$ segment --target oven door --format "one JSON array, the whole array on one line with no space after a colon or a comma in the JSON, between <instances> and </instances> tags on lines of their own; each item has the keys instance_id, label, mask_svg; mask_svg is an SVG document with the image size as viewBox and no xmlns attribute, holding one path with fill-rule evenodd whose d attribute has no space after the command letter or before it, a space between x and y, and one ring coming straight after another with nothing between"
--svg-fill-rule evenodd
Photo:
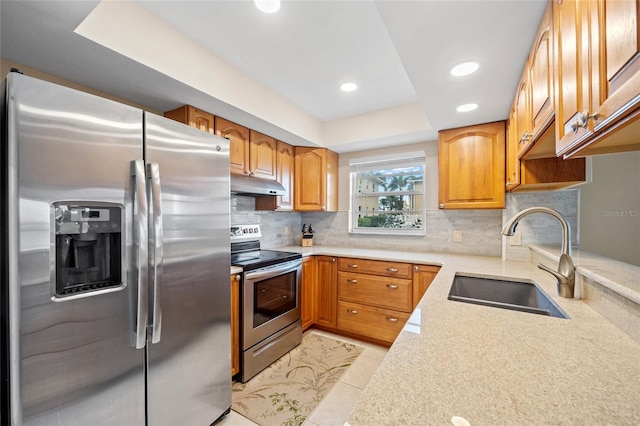
<instances>
[{"instance_id":1,"label":"oven door","mask_svg":"<svg viewBox=\"0 0 640 426\"><path fill-rule=\"evenodd\" d=\"M299 290L299 284L301 277L301 260L299 259L244 273L242 314L243 350L248 349L266 338L288 326L301 318Z\"/></svg>"}]
</instances>

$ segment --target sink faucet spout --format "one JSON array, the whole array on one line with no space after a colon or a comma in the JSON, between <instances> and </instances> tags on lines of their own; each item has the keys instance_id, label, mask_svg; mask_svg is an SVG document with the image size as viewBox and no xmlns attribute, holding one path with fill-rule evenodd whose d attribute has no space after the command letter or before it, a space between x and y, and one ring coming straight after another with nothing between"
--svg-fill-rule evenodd
<instances>
[{"instance_id":1,"label":"sink faucet spout","mask_svg":"<svg viewBox=\"0 0 640 426\"><path fill-rule=\"evenodd\" d=\"M531 207L521 211L512 217L503 227L502 234L506 236L511 236L513 235L518 224L523 217L533 213L546 213L556 218L561 223L563 234L562 238L561 253L571 256L571 236L569 224L564 217L558 212L552 209L545 207Z\"/></svg>"},{"instance_id":2,"label":"sink faucet spout","mask_svg":"<svg viewBox=\"0 0 640 426\"><path fill-rule=\"evenodd\" d=\"M512 236L519 222L523 217L533 213L544 213L549 214L557 219L561 224L563 233L562 240L560 261L557 272L542 264L537 265L539 268L553 275L557 280L558 292L561 297L573 298L575 286L575 268L571 256L571 237L569 224L563 216L558 212L552 209L545 207L533 207L522 210L512 217L503 227L502 234L506 236Z\"/></svg>"}]
</instances>

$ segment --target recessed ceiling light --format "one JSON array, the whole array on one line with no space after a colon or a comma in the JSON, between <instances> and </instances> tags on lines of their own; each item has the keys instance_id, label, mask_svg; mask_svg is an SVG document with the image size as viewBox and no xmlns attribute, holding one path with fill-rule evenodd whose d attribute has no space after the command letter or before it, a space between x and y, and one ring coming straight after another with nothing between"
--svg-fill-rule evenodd
<instances>
[{"instance_id":1,"label":"recessed ceiling light","mask_svg":"<svg viewBox=\"0 0 640 426\"><path fill-rule=\"evenodd\" d=\"M478 107L478 105L474 103L471 103L467 104L461 105L455 109L459 112L468 112L474 110Z\"/></svg>"},{"instance_id":2,"label":"recessed ceiling light","mask_svg":"<svg viewBox=\"0 0 640 426\"><path fill-rule=\"evenodd\" d=\"M273 13L277 12L280 8L280 0L254 0L256 7L260 10L265 13Z\"/></svg>"},{"instance_id":3,"label":"recessed ceiling light","mask_svg":"<svg viewBox=\"0 0 640 426\"><path fill-rule=\"evenodd\" d=\"M357 88L357 84L352 82L345 82L347 83L343 83L340 87L341 90L345 92L352 92L356 90Z\"/></svg>"},{"instance_id":4,"label":"recessed ceiling light","mask_svg":"<svg viewBox=\"0 0 640 426\"><path fill-rule=\"evenodd\" d=\"M454 76L460 77L461 76L465 76L473 73L479 69L479 63L475 62L466 62L457 65L451 69L450 73Z\"/></svg>"}]
</instances>

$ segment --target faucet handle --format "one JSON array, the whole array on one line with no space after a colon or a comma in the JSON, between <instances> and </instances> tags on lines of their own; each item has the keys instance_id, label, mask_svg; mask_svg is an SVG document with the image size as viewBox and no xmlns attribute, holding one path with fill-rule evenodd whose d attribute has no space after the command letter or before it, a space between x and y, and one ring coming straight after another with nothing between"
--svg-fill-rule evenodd
<instances>
[{"instance_id":1,"label":"faucet handle","mask_svg":"<svg viewBox=\"0 0 640 426\"><path fill-rule=\"evenodd\" d=\"M550 273L557 279L557 284L558 292L561 297L570 298L574 298L575 282L575 268L572 260L570 256L566 254L561 254L557 272L542 264L538 264L538 268Z\"/></svg>"}]
</instances>

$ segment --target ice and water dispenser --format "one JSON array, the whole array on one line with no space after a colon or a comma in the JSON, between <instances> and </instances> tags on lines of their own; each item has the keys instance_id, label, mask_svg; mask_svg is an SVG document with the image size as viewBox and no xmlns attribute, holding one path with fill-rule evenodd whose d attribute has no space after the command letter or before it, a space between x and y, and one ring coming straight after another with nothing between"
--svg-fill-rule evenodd
<instances>
[{"instance_id":1,"label":"ice and water dispenser","mask_svg":"<svg viewBox=\"0 0 640 426\"><path fill-rule=\"evenodd\" d=\"M123 214L121 205L102 203L98 204L54 203L55 241L55 297L66 297L106 289L123 286L122 231Z\"/></svg>"}]
</instances>

